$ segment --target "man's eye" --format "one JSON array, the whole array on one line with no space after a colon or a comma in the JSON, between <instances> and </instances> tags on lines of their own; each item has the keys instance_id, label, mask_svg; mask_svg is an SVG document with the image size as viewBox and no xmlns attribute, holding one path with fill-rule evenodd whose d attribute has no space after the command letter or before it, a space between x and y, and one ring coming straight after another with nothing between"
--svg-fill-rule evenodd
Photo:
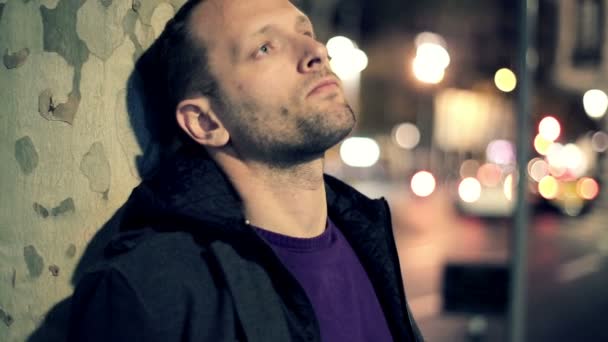
<instances>
[{"instance_id":1,"label":"man's eye","mask_svg":"<svg viewBox=\"0 0 608 342\"><path fill-rule=\"evenodd\" d=\"M270 48L269 44L263 44L263 45L259 47L258 52L264 54L268 54L270 52Z\"/></svg>"}]
</instances>

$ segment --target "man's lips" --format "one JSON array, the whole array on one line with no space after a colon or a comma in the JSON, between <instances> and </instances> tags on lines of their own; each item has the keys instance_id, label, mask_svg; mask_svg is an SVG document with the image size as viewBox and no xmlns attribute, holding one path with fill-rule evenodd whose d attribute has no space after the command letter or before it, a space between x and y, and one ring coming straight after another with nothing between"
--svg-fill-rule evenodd
<instances>
[{"instance_id":1,"label":"man's lips","mask_svg":"<svg viewBox=\"0 0 608 342\"><path fill-rule=\"evenodd\" d=\"M327 78L322 80L313 86L311 90L309 91L307 96L311 96L320 93L327 91L334 90L335 88L339 88L339 83L336 79L332 78Z\"/></svg>"}]
</instances>

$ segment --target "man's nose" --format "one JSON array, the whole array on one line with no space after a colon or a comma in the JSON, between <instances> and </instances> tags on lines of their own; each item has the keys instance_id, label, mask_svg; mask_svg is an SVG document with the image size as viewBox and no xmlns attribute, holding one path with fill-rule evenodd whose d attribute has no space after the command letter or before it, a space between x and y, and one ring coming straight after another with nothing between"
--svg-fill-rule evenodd
<instances>
[{"instance_id":1,"label":"man's nose","mask_svg":"<svg viewBox=\"0 0 608 342\"><path fill-rule=\"evenodd\" d=\"M316 72L325 68L328 61L328 54L325 45L316 40L312 38L307 37L304 43L303 53L298 65L298 71L302 73Z\"/></svg>"}]
</instances>

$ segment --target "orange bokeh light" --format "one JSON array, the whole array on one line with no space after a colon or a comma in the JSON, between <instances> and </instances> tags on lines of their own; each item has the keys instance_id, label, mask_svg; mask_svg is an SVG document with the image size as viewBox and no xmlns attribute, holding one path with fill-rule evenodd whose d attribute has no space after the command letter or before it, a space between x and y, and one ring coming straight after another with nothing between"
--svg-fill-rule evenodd
<instances>
[{"instance_id":1,"label":"orange bokeh light","mask_svg":"<svg viewBox=\"0 0 608 342\"><path fill-rule=\"evenodd\" d=\"M583 177L577 182L576 191L579 196L584 199L589 200L596 198L599 193L599 186L597 182L593 179L588 177Z\"/></svg>"}]
</instances>

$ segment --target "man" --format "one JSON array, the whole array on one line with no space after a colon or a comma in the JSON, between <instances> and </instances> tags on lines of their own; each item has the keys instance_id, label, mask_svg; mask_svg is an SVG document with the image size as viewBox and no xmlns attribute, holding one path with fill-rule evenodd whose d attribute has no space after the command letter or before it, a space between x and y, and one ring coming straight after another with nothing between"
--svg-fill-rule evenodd
<instances>
[{"instance_id":1,"label":"man","mask_svg":"<svg viewBox=\"0 0 608 342\"><path fill-rule=\"evenodd\" d=\"M186 3L168 25L155 45L158 70L164 70L164 97L186 142L155 176L139 185L127 201L121 235L107 247L108 260L84 277L73 296L70 341L417 341L421 339L406 303L387 203L383 200L370 200L336 179L323 175L323 153L352 131L355 119L336 76L330 71L326 47L316 40L310 20L287 0L199 0Z\"/></svg>"}]
</instances>

